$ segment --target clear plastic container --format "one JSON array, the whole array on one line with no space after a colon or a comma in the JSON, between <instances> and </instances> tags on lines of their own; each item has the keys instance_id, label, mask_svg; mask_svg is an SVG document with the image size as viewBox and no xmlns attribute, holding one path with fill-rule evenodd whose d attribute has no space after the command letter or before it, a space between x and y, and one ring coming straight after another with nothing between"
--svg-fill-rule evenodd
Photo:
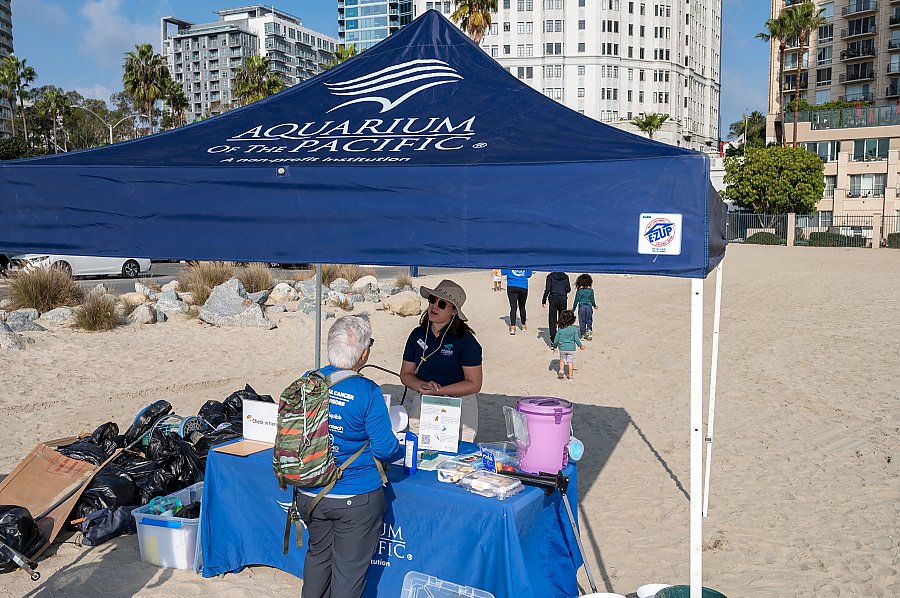
<instances>
[{"instance_id":1,"label":"clear plastic container","mask_svg":"<svg viewBox=\"0 0 900 598\"><path fill-rule=\"evenodd\" d=\"M132 514L135 519L142 562L158 566L199 571L201 563L199 545L199 519L190 519L175 517L166 514L158 515L150 514L156 505L148 504L134 510ZM178 499L182 505L187 505L201 500L203 492L203 481L169 495L165 499ZM163 500L158 502L175 502Z\"/></svg>"},{"instance_id":2,"label":"clear plastic container","mask_svg":"<svg viewBox=\"0 0 900 598\"><path fill-rule=\"evenodd\" d=\"M520 480L510 477L482 470L479 470L464 477L458 484L469 491L483 496L495 498L502 500L519 493L523 491L524 488Z\"/></svg>"},{"instance_id":3,"label":"clear plastic container","mask_svg":"<svg viewBox=\"0 0 900 598\"><path fill-rule=\"evenodd\" d=\"M405 575L401 592L401 598L494 598L493 594L484 590L460 585L437 578L424 573L410 571Z\"/></svg>"},{"instance_id":4,"label":"clear plastic container","mask_svg":"<svg viewBox=\"0 0 900 598\"><path fill-rule=\"evenodd\" d=\"M482 452L483 460L483 465L486 470L497 472L503 469L511 468L511 470L517 469L519 464L519 459L517 455L518 449L516 442L503 441L502 442L480 443L478 445ZM493 468L488 464L493 463Z\"/></svg>"},{"instance_id":5,"label":"clear plastic container","mask_svg":"<svg viewBox=\"0 0 900 598\"><path fill-rule=\"evenodd\" d=\"M451 483L458 483L466 476L475 472L480 464L468 463L463 462L456 459L451 459L441 462L437 467L437 477L440 482Z\"/></svg>"}]
</instances>

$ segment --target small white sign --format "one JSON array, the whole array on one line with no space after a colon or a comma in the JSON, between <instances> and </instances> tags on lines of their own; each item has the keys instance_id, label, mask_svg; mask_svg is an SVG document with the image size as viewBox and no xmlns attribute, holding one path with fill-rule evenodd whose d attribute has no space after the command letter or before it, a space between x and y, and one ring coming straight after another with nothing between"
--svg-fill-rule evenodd
<instances>
[{"instance_id":1,"label":"small white sign","mask_svg":"<svg viewBox=\"0 0 900 598\"><path fill-rule=\"evenodd\" d=\"M274 444L276 439L278 404L251 400L243 400L243 435L244 439Z\"/></svg>"},{"instance_id":2,"label":"small white sign","mask_svg":"<svg viewBox=\"0 0 900 598\"><path fill-rule=\"evenodd\" d=\"M457 453L459 449L461 402L461 398L421 395L421 411L420 416L418 449L423 450L433 450L444 452Z\"/></svg>"},{"instance_id":3,"label":"small white sign","mask_svg":"<svg viewBox=\"0 0 900 598\"><path fill-rule=\"evenodd\" d=\"M639 254L664 255L680 255L681 251L682 231L682 214L675 214L642 213L640 217L638 243L638 250Z\"/></svg>"}]
</instances>

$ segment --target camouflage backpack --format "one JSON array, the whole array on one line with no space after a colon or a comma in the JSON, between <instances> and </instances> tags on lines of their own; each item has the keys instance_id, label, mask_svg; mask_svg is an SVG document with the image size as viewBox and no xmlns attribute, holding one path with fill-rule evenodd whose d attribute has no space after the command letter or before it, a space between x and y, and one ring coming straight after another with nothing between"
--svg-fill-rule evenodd
<instances>
[{"instance_id":1,"label":"camouflage backpack","mask_svg":"<svg viewBox=\"0 0 900 598\"><path fill-rule=\"evenodd\" d=\"M296 500L296 488L322 488L308 507L307 516L311 514L316 505L334 486L342 476L343 472L368 446L368 441L338 468L333 455L329 430L329 389L339 382L359 374L351 370L338 370L327 376L316 370L311 372L292 383L282 394L279 401L276 438L273 455L273 470L282 490L290 485L295 487L292 504L289 510L285 529L284 554L287 554L291 521L297 524L297 546L301 546L300 517ZM383 480L387 482L381 464L375 459Z\"/></svg>"}]
</instances>

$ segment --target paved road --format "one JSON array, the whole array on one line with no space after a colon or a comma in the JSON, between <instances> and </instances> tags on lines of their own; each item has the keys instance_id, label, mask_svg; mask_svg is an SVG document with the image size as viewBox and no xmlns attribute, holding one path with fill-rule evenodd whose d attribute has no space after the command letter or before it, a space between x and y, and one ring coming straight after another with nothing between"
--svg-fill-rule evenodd
<instances>
[{"instance_id":1,"label":"paved road","mask_svg":"<svg viewBox=\"0 0 900 598\"><path fill-rule=\"evenodd\" d=\"M77 277L79 284L88 291L101 282L112 292L118 294L134 291L134 283L138 280L151 280L161 285L178 278L182 272L187 266L182 263L153 263L150 273L143 274L137 279L128 279L120 277ZM408 267L383 266L375 268L377 277L382 280L392 279L401 273L408 273ZM419 268L420 277L431 274L445 274L452 277L453 272L463 272L472 270L454 270L442 268ZM273 275L277 278L289 279L297 270L273 268ZM0 299L6 295L4 289L0 285Z\"/></svg>"}]
</instances>

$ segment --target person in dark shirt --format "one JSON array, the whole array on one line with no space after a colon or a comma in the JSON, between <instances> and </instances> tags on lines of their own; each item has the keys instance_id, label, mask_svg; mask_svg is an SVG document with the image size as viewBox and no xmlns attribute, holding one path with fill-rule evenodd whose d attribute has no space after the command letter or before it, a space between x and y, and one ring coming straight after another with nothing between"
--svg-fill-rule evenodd
<instances>
[{"instance_id":1,"label":"person in dark shirt","mask_svg":"<svg viewBox=\"0 0 900 598\"><path fill-rule=\"evenodd\" d=\"M557 323L562 312L566 310L567 300L568 294L571 290L570 280L567 274L563 272L552 272L546 276L545 288L542 299L542 307L546 307L549 299L549 338L552 343L556 336L557 328Z\"/></svg>"},{"instance_id":2,"label":"person in dark shirt","mask_svg":"<svg viewBox=\"0 0 900 598\"><path fill-rule=\"evenodd\" d=\"M410 430L418 434L418 428L422 394L457 397L462 398L460 439L470 442L474 441L478 425L477 393L482 387L482 348L475 338L474 333L466 323L467 319L461 309L466 299L465 291L455 282L445 279L433 289L422 286L419 293L430 301L428 308L421 318L419 324L409 335L403 355L400 377L403 384L418 394L414 396L409 415Z\"/></svg>"}]
</instances>

